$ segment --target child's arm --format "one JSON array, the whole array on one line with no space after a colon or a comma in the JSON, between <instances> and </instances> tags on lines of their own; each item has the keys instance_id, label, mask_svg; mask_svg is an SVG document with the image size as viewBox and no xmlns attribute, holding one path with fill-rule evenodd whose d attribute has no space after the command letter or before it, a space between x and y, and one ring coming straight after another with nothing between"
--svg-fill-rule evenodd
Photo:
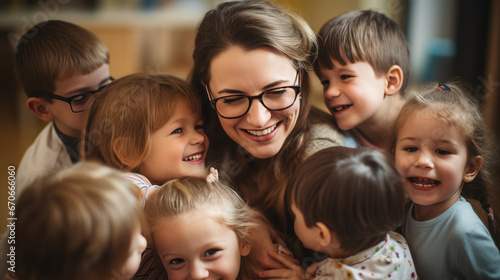
<instances>
[{"instance_id":1,"label":"child's arm","mask_svg":"<svg viewBox=\"0 0 500 280\"><path fill-rule=\"evenodd\" d=\"M313 279L317 268L317 263L312 264L305 272L299 264L297 260L285 254L281 254L271 250L267 252L271 257L282 264L285 268L266 270L259 273L259 277L269 279L293 279L306 280Z\"/></svg>"}]
</instances>

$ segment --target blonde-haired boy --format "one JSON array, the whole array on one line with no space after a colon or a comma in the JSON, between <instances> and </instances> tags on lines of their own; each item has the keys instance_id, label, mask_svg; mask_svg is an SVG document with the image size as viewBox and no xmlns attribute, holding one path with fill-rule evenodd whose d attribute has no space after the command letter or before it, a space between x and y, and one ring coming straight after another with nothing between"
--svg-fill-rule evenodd
<instances>
[{"instance_id":1,"label":"blonde-haired boy","mask_svg":"<svg viewBox=\"0 0 500 280\"><path fill-rule=\"evenodd\" d=\"M89 162L82 162L59 173L37 181L27 187L18 200L16 215L16 264L15 279L28 280L50 279L55 280L89 280L130 279L139 267L142 252L146 249L146 240L142 234L145 222L140 201L141 194L139 189L120 172L100 164Z\"/></svg>"}]
</instances>

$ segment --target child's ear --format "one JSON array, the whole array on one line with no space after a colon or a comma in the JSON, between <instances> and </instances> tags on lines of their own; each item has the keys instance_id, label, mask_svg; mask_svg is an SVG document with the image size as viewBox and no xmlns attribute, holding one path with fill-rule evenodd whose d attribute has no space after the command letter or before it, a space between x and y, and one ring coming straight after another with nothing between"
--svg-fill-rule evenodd
<instances>
[{"instance_id":1,"label":"child's ear","mask_svg":"<svg viewBox=\"0 0 500 280\"><path fill-rule=\"evenodd\" d=\"M113 151L114 153L120 161L120 162L129 167L133 165L133 163L128 154L124 151L123 147L124 147L123 143L123 139L124 138L120 137L116 139L115 139L113 143Z\"/></svg>"},{"instance_id":2,"label":"child's ear","mask_svg":"<svg viewBox=\"0 0 500 280\"><path fill-rule=\"evenodd\" d=\"M248 256L250 253L251 249L251 245L248 243L242 243L241 246L241 256Z\"/></svg>"},{"instance_id":3,"label":"child's ear","mask_svg":"<svg viewBox=\"0 0 500 280\"><path fill-rule=\"evenodd\" d=\"M323 247L325 247L329 246L332 240L332 233L328 227L323 223L319 222L317 222L316 225L318 235L317 239L319 244Z\"/></svg>"},{"instance_id":4,"label":"child's ear","mask_svg":"<svg viewBox=\"0 0 500 280\"><path fill-rule=\"evenodd\" d=\"M26 104L28 109L34 113L38 118L45 122L50 122L53 118L53 116L50 111L47 107L47 101L37 97L29 97Z\"/></svg>"},{"instance_id":5,"label":"child's ear","mask_svg":"<svg viewBox=\"0 0 500 280\"><path fill-rule=\"evenodd\" d=\"M404 77L403 76L402 68L396 65L392 65L389 69L385 75L386 80L385 93L385 94L390 96L395 94L399 92L402 86Z\"/></svg>"},{"instance_id":6,"label":"child's ear","mask_svg":"<svg viewBox=\"0 0 500 280\"><path fill-rule=\"evenodd\" d=\"M477 175L481 167L483 162L483 158L480 156L475 156L471 161L465 172L464 179L465 182L470 182L474 180L474 179Z\"/></svg>"}]
</instances>

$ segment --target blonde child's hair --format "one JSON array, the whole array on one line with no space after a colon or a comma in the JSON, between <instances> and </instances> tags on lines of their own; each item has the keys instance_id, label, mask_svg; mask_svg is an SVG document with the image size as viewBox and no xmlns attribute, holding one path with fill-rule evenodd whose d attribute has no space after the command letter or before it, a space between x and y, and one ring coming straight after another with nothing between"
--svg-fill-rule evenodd
<instances>
[{"instance_id":1,"label":"blonde child's hair","mask_svg":"<svg viewBox=\"0 0 500 280\"><path fill-rule=\"evenodd\" d=\"M416 86L409 89L409 98L402 107L391 136L391 143L392 153L394 156L398 132L407 121L423 111L446 122L451 126L458 130L465 140L467 151L467 160L470 164L474 158L478 156L482 157L483 161L477 177L471 182L464 182L461 194L462 196L479 201L483 209L488 215L488 222L490 230L495 241L500 245L500 239L492 210L489 192L494 190L498 185L495 181L492 171L493 165L495 161L495 149L492 136L486 125L477 100L474 100L474 89L469 85L458 80L454 80L446 84L449 89L443 91L444 86L437 87L439 83L431 83L421 86Z\"/></svg>"},{"instance_id":2,"label":"blonde child's hair","mask_svg":"<svg viewBox=\"0 0 500 280\"><path fill-rule=\"evenodd\" d=\"M366 10L356 10L347 12L329 20L323 25L318 33L318 37L319 51L318 58L314 63L314 71L319 77L320 68L333 69L333 64L332 60L336 60L342 65L346 65L347 63L366 62L371 65L377 76L383 75L394 65L398 65L403 70L403 84L400 91L402 95L408 84L410 71L410 53L407 41L402 31L394 21L385 15L376 11Z\"/></svg>"},{"instance_id":3,"label":"blonde child's hair","mask_svg":"<svg viewBox=\"0 0 500 280\"><path fill-rule=\"evenodd\" d=\"M82 159L87 160L95 160L120 170L140 173L140 166L149 153L150 149L150 138L152 134L166 123L173 113L179 101L184 99L194 114L201 115L201 107L199 99L188 83L171 75L161 74L136 73L116 80L94 96L88 112L88 116L83 136Z\"/></svg>"},{"instance_id":4,"label":"blonde child's hair","mask_svg":"<svg viewBox=\"0 0 500 280\"><path fill-rule=\"evenodd\" d=\"M235 232L240 244L250 244L248 238L249 230L257 225L257 221L263 217L257 212L249 207L234 190L219 181L218 182L208 183L204 178L183 177L169 181L157 189L146 202L144 209L147 223L149 227L148 243L155 247L154 236L155 232L162 226L162 220L184 214L194 210L201 210L206 211L212 214L212 218ZM240 271L246 266L243 258Z\"/></svg>"},{"instance_id":5,"label":"blonde child's hair","mask_svg":"<svg viewBox=\"0 0 500 280\"><path fill-rule=\"evenodd\" d=\"M17 202L16 247L17 262L16 275L19 279L28 280L48 279L55 280L63 280L112 279L114 273L118 273L130 254L130 245L136 229L140 229L144 220L139 201L140 192L138 188L117 171L99 164L86 162L78 164L62 172L30 185L22 194Z\"/></svg>"},{"instance_id":6,"label":"blonde child's hair","mask_svg":"<svg viewBox=\"0 0 500 280\"><path fill-rule=\"evenodd\" d=\"M72 77L73 75L80 74L82 75L91 73L104 64L109 64L109 56L108 49L98 37L89 31L79 26L68 22L57 20L51 20L39 23L27 31L20 39L17 45L15 57L15 68L17 75L24 90L28 97L31 97L38 91L54 92L56 89L55 82L60 79ZM50 98L47 102L52 102Z\"/></svg>"}]
</instances>

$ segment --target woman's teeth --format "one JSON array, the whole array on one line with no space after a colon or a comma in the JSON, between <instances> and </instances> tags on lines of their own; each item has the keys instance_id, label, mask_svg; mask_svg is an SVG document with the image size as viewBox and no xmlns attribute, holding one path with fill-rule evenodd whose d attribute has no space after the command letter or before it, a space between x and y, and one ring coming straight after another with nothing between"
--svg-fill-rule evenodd
<instances>
[{"instance_id":1,"label":"woman's teeth","mask_svg":"<svg viewBox=\"0 0 500 280\"><path fill-rule=\"evenodd\" d=\"M267 129L261 130L247 130L248 133L253 135L256 136L264 136L272 132L276 129L277 125L278 124L276 124Z\"/></svg>"},{"instance_id":2,"label":"woman's teeth","mask_svg":"<svg viewBox=\"0 0 500 280\"><path fill-rule=\"evenodd\" d=\"M200 152L199 154L191 155L183 159L183 161L191 161L198 160L202 158L202 154Z\"/></svg>"}]
</instances>

